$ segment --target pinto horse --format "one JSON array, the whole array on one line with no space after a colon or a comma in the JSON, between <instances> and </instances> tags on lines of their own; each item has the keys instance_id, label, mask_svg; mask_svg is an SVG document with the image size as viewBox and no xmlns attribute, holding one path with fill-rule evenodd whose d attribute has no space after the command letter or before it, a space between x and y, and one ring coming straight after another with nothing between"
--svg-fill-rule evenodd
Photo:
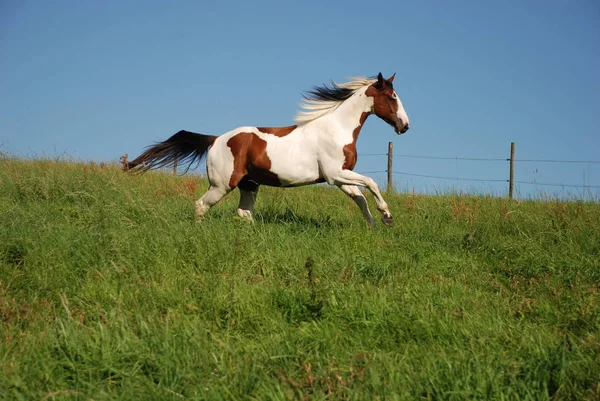
<instances>
[{"instance_id":1,"label":"pinto horse","mask_svg":"<svg viewBox=\"0 0 600 401\"><path fill-rule=\"evenodd\" d=\"M195 203L195 215L200 221L209 209L235 188L239 188L241 194L237 213L240 217L251 220L254 207L260 185L283 187L292 187L325 182L338 187L356 203L369 224L375 224L365 198L358 186L366 187L373 194L384 223L391 226L392 215L375 181L371 178L352 171L357 161L356 143L361 129L369 115L374 114L392 126L397 134L404 134L409 128L409 119L393 87L394 75L385 80L380 72L376 78L354 78L348 83L317 86L307 93L301 110L295 117L296 125L284 127L240 127L219 136L205 135L182 130L163 142L156 143L127 165L130 170L142 172L152 169L185 164L189 166L207 155L207 173L210 186L206 193Z\"/></svg>"}]
</instances>

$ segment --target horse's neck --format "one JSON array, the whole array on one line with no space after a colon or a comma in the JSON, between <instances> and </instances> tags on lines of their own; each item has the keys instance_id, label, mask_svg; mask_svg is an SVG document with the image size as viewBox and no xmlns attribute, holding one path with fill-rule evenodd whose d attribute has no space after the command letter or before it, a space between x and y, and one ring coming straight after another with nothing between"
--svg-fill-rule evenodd
<instances>
[{"instance_id":1,"label":"horse's neck","mask_svg":"<svg viewBox=\"0 0 600 401\"><path fill-rule=\"evenodd\" d=\"M365 95L366 88L358 90L355 94L345 101L335 110L327 116L330 123L335 124L336 127L340 128L344 131L353 133L355 129L363 124L367 116L372 112L373 106L373 98Z\"/></svg>"}]
</instances>

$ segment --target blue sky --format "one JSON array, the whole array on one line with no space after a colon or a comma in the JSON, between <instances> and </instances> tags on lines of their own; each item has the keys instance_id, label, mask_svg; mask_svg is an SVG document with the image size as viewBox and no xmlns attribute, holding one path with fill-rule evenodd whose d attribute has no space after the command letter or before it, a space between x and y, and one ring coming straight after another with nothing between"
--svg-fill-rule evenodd
<instances>
[{"instance_id":1,"label":"blue sky","mask_svg":"<svg viewBox=\"0 0 600 401\"><path fill-rule=\"evenodd\" d=\"M394 153L440 157L508 158L511 140L516 142L516 159L600 160L600 4L595 0L551 1L415 1L411 2L315 1L294 2L274 1L241 2L211 1L33 1L7 0L0 2L0 150L24 157L60 155L81 160L116 161L121 154L138 155L147 144L167 138L180 129L213 134L223 133L239 126L282 126L291 124L303 91L332 79L340 82L353 75L396 74L395 87L411 119L411 131L400 137L373 115L367 122L359 137L359 172L386 170L386 156L365 156L386 153L388 141L394 142ZM507 180L508 163L410 158L397 156L393 170L410 174ZM516 180L600 186L600 164L516 162ZM404 190L421 192L452 188L504 195L507 183L445 180L395 174L396 185ZM522 197L544 192L564 196L570 193L582 197L582 188L545 187L521 184L516 187ZM369 174L382 184L385 180L385 172ZM598 198L599 190L585 192Z\"/></svg>"}]
</instances>

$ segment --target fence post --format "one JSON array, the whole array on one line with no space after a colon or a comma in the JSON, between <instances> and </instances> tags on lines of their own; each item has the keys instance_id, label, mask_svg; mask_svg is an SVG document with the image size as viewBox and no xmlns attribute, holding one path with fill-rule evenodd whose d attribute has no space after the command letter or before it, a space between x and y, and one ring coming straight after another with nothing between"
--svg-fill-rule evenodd
<instances>
[{"instance_id":1,"label":"fence post","mask_svg":"<svg viewBox=\"0 0 600 401\"><path fill-rule=\"evenodd\" d=\"M126 152L124 155L120 157L120 163L121 161L122 168L124 171L128 170L128 155Z\"/></svg>"},{"instance_id":2,"label":"fence post","mask_svg":"<svg viewBox=\"0 0 600 401\"><path fill-rule=\"evenodd\" d=\"M177 175L177 161L174 161L173 168L173 175Z\"/></svg>"},{"instance_id":3,"label":"fence post","mask_svg":"<svg viewBox=\"0 0 600 401\"><path fill-rule=\"evenodd\" d=\"M388 146L388 154L387 175L387 191L389 192L393 191L392 175L393 169L393 143L389 141Z\"/></svg>"},{"instance_id":4,"label":"fence post","mask_svg":"<svg viewBox=\"0 0 600 401\"><path fill-rule=\"evenodd\" d=\"M509 199L513 199L514 177L514 161L515 147L515 143L511 141L510 157L509 162L510 160L510 165L509 186Z\"/></svg>"}]
</instances>

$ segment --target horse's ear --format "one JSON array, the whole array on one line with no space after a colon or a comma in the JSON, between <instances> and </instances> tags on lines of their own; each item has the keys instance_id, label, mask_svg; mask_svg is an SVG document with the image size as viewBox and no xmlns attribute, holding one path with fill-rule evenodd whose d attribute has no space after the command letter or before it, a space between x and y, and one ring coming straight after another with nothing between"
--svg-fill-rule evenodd
<instances>
[{"instance_id":1,"label":"horse's ear","mask_svg":"<svg viewBox=\"0 0 600 401\"><path fill-rule=\"evenodd\" d=\"M385 86L386 83L385 80L382 75L380 71L377 77L377 81L374 85L375 88L379 90L382 90Z\"/></svg>"},{"instance_id":2,"label":"horse's ear","mask_svg":"<svg viewBox=\"0 0 600 401\"><path fill-rule=\"evenodd\" d=\"M392 83L395 77L396 73L395 73L389 78L387 79L388 83Z\"/></svg>"}]
</instances>

